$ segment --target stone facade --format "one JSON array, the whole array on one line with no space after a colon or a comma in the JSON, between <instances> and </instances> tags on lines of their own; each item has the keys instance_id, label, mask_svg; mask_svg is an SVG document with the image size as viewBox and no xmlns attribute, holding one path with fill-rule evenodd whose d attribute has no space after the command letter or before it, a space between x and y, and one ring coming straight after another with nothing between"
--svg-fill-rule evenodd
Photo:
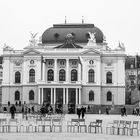
<instances>
[{"instance_id":1,"label":"stone facade","mask_svg":"<svg viewBox=\"0 0 140 140\"><path fill-rule=\"evenodd\" d=\"M136 55L134 56L128 56L126 57L125 68L125 73L126 89L126 104L138 104L140 100L140 56Z\"/></svg>"},{"instance_id":2,"label":"stone facade","mask_svg":"<svg viewBox=\"0 0 140 140\"><path fill-rule=\"evenodd\" d=\"M88 41L85 43L80 42L75 43L73 40L72 35L67 35L65 44L54 42L49 42L45 44L41 43L35 44L31 44L20 51L12 49L9 47L5 47L3 50L3 72L2 95L2 104L7 104L8 100L12 105L17 101L21 101L21 103L42 105L43 103L50 104L53 106L59 105L61 104L66 111L69 106L74 105L75 107L79 105L121 105L125 104L125 52L124 48L117 48L113 50L107 46L107 43L103 42L96 43L88 45ZM84 30L84 26L83 24L81 30ZM101 40L97 34L99 42ZM61 28L60 24L58 28ZM108 92L110 92L108 96L107 95ZM68 26L67 28L72 28Z\"/></svg>"}]
</instances>

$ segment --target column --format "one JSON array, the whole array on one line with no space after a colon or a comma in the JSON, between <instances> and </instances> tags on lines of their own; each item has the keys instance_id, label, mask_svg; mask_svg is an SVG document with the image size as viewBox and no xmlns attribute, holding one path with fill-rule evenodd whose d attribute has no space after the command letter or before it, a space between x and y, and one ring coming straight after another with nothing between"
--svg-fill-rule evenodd
<instances>
[{"instance_id":1,"label":"column","mask_svg":"<svg viewBox=\"0 0 140 140\"><path fill-rule=\"evenodd\" d=\"M43 78L42 78L44 82L45 80L45 63L43 62L42 66L43 64L43 72L42 75L43 73Z\"/></svg>"},{"instance_id":2,"label":"column","mask_svg":"<svg viewBox=\"0 0 140 140\"><path fill-rule=\"evenodd\" d=\"M65 104L65 88L63 88L63 104Z\"/></svg>"},{"instance_id":3,"label":"column","mask_svg":"<svg viewBox=\"0 0 140 140\"><path fill-rule=\"evenodd\" d=\"M66 82L69 82L69 59L66 59Z\"/></svg>"},{"instance_id":4,"label":"column","mask_svg":"<svg viewBox=\"0 0 140 140\"><path fill-rule=\"evenodd\" d=\"M81 64L78 63L78 82L81 82Z\"/></svg>"},{"instance_id":5,"label":"column","mask_svg":"<svg viewBox=\"0 0 140 140\"><path fill-rule=\"evenodd\" d=\"M45 75L45 79L44 77L46 83L47 79L47 71L46 73L47 68L46 61L45 62L45 73L44 71Z\"/></svg>"},{"instance_id":6,"label":"column","mask_svg":"<svg viewBox=\"0 0 140 140\"><path fill-rule=\"evenodd\" d=\"M40 104L42 104L42 88L40 88Z\"/></svg>"},{"instance_id":7,"label":"column","mask_svg":"<svg viewBox=\"0 0 140 140\"><path fill-rule=\"evenodd\" d=\"M76 106L78 104L77 93L77 87L76 90Z\"/></svg>"},{"instance_id":8,"label":"column","mask_svg":"<svg viewBox=\"0 0 140 140\"><path fill-rule=\"evenodd\" d=\"M51 88L51 104L53 104L53 88Z\"/></svg>"},{"instance_id":9,"label":"column","mask_svg":"<svg viewBox=\"0 0 140 140\"><path fill-rule=\"evenodd\" d=\"M56 101L56 88L54 88L54 105Z\"/></svg>"},{"instance_id":10,"label":"column","mask_svg":"<svg viewBox=\"0 0 140 140\"><path fill-rule=\"evenodd\" d=\"M57 73L57 59L54 59L54 81L57 82L57 76L58 78Z\"/></svg>"},{"instance_id":11,"label":"column","mask_svg":"<svg viewBox=\"0 0 140 140\"><path fill-rule=\"evenodd\" d=\"M38 90L38 104L40 104L40 87Z\"/></svg>"},{"instance_id":12,"label":"column","mask_svg":"<svg viewBox=\"0 0 140 140\"><path fill-rule=\"evenodd\" d=\"M81 104L81 88L79 88L79 104Z\"/></svg>"},{"instance_id":13,"label":"column","mask_svg":"<svg viewBox=\"0 0 140 140\"><path fill-rule=\"evenodd\" d=\"M43 92L43 87L42 89L42 100L41 98L42 102L41 102L43 105L43 97L44 93Z\"/></svg>"},{"instance_id":14,"label":"column","mask_svg":"<svg viewBox=\"0 0 140 140\"><path fill-rule=\"evenodd\" d=\"M66 88L66 104L68 104L68 88Z\"/></svg>"}]
</instances>

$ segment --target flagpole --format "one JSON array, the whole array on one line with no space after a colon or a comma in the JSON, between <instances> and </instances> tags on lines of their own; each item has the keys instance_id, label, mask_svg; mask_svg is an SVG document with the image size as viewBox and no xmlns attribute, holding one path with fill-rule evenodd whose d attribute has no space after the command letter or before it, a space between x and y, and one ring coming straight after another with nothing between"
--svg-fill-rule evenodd
<instances>
[{"instance_id":1,"label":"flagpole","mask_svg":"<svg viewBox=\"0 0 140 140\"><path fill-rule=\"evenodd\" d=\"M82 76L83 71L83 67L80 56L78 56L78 61L81 66L81 82L83 79L83 74Z\"/></svg>"},{"instance_id":2,"label":"flagpole","mask_svg":"<svg viewBox=\"0 0 140 140\"><path fill-rule=\"evenodd\" d=\"M43 71L42 73L43 61L43 56L41 54L41 82L43 78L43 73L42 75Z\"/></svg>"}]
</instances>

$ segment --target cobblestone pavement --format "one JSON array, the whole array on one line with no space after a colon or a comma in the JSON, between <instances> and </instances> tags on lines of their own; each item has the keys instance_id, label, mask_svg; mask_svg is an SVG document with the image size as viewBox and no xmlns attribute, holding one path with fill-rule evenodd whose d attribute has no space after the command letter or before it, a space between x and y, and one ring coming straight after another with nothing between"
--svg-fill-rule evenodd
<instances>
[{"instance_id":1,"label":"cobblestone pavement","mask_svg":"<svg viewBox=\"0 0 140 140\"><path fill-rule=\"evenodd\" d=\"M53 132L38 133L32 132L34 133L24 133L26 132L20 133L14 133L16 132L8 133L0 133L0 140L140 140L140 136L138 136L135 134L134 136L130 136L114 135L106 134L105 129L106 131L106 126L108 122L113 122L111 121L115 119L122 120L132 120L130 121L136 120L140 120L140 116L134 116L130 115L123 117L119 115L94 115L88 114L85 116L86 122L86 124L89 125L90 121L94 121L97 119L102 119L103 121L103 134L99 133L83 133L85 132L79 133L73 133L67 132L67 121L70 121L71 118L77 118L77 115L65 115L65 117L63 123L63 128L62 133L56 132L51 133ZM0 114L0 118L9 118L10 116L11 115L4 114ZM17 114L19 115L16 115L16 118L21 118L21 114Z\"/></svg>"}]
</instances>

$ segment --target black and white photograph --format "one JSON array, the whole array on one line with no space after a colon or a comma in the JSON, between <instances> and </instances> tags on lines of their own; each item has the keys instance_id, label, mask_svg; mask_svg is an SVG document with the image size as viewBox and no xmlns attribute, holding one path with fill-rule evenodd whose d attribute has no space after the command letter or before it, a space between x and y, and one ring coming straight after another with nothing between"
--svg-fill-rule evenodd
<instances>
[{"instance_id":1,"label":"black and white photograph","mask_svg":"<svg viewBox=\"0 0 140 140\"><path fill-rule=\"evenodd\" d=\"M140 36L140 0L45 0L1 0L0 3L0 140L94 140L140 140L140 48L139 44Z\"/></svg>"}]
</instances>

